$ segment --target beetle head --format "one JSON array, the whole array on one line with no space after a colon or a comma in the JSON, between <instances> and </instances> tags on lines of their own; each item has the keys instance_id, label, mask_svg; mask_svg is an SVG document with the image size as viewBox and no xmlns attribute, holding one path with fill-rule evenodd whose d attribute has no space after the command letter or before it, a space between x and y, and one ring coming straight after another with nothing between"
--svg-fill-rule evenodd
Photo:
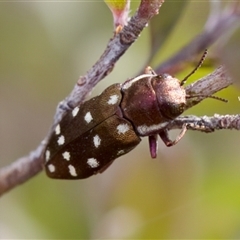
<instances>
[{"instance_id":1,"label":"beetle head","mask_svg":"<svg viewBox=\"0 0 240 240\"><path fill-rule=\"evenodd\" d=\"M152 86L155 92L158 103L159 109L162 115L168 119L173 119L182 114L185 108L186 104L186 93L179 80L167 74L162 74L160 75L156 75L158 76L152 78Z\"/></svg>"}]
</instances>

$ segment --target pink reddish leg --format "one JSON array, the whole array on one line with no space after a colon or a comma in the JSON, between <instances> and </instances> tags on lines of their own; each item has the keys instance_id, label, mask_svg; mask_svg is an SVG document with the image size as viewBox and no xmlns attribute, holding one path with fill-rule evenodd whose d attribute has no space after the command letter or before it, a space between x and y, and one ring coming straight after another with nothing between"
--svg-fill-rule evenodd
<instances>
[{"instance_id":1,"label":"pink reddish leg","mask_svg":"<svg viewBox=\"0 0 240 240\"><path fill-rule=\"evenodd\" d=\"M152 158L156 158L157 157L158 143L158 135L152 135L148 137L149 141L149 145L150 153Z\"/></svg>"},{"instance_id":2,"label":"pink reddish leg","mask_svg":"<svg viewBox=\"0 0 240 240\"><path fill-rule=\"evenodd\" d=\"M180 133L174 141L173 141L169 139L168 130L166 130L166 129L160 132L159 135L164 143L165 143L166 146L169 147L174 145L178 143L185 134L187 130L187 126L188 125L184 124Z\"/></svg>"}]
</instances>

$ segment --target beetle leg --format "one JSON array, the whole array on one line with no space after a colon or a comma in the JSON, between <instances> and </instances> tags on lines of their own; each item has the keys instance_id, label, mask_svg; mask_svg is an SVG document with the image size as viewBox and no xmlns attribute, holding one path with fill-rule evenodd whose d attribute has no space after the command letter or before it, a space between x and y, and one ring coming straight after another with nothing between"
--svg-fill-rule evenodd
<instances>
[{"instance_id":1,"label":"beetle leg","mask_svg":"<svg viewBox=\"0 0 240 240\"><path fill-rule=\"evenodd\" d=\"M168 133L168 130L166 129L162 130L159 134L159 135L164 143L165 143L166 146L169 147L174 145L178 143L185 134L187 130L187 124L185 124L182 126L182 130L181 131L174 141L170 140Z\"/></svg>"},{"instance_id":2,"label":"beetle leg","mask_svg":"<svg viewBox=\"0 0 240 240\"><path fill-rule=\"evenodd\" d=\"M149 140L149 144L150 152L152 158L156 158L157 157L158 143L158 135L156 134L154 135L152 135L148 137Z\"/></svg>"}]
</instances>

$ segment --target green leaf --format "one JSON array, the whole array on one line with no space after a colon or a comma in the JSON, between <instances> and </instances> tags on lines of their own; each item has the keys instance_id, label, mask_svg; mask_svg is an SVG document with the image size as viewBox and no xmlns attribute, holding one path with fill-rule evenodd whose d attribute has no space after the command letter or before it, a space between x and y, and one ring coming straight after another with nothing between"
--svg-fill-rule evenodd
<instances>
[{"instance_id":1,"label":"green leaf","mask_svg":"<svg viewBox=\"0 0 240 240\"><path fill-rule=\"evenodd\" d=\"M110 9L120 10L124 10L126 5L127 5L128 1L129 0L104 0L106 4L107 4Z\"/></svg>"}]
</instances>

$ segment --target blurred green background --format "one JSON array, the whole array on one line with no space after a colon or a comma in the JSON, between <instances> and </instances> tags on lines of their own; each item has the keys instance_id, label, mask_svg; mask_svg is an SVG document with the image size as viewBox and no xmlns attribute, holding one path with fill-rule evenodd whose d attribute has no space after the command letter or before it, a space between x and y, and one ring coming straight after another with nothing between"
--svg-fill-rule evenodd
<instances>
[{"instance_id":1,"label":"blurred green background","mask_svg":"<svg viewBox=\"0 0 240 240\"><path fill-rule=\"evenodd\" d=\"M44 172L1 197L0 202L0 239L13 238L31 239L42 238L68 239L72 238L83 239L103 239L198 238L240 238L240 165L239 132L225 130L210 134L189 131L178 145L168 149L160 141L158 159L151 160L146 138L137 148L128 154L116 160L112 166L103 173L84 180L74 181L53 180L46 177ZM102 0L81 2L0 2L0 160L0 167L10 164L16 159L35 149L50 128L57 104L68 95L79 76L84 74L100 56L113 32L112 14ZM185 8L182 16L177 22L162 49L159 59L164 60L184 45L197 34L201 32L209 12L209 5L207 1L191 1ZM116 65L112 73L93 90L92 97L114 82L121 82L136 75L145 67L151 47L148 27L141 36ZM235 114L240 112L238 99L239 91L235 85L217 94L230 100L228 104L210 99L191 109L186 114L206 115L221 114ZM170 2L166 1L160 11L164 20L174 18L175 14L167 6ZM239 32L225 46L235 52L239 47ZM191 77L191 81L205 75L214 69L204 67ZM132 14L137 8L139 1L134 1L132 5ZM181 79L189 69L177 76Z\"/></svg>"}]
</instances>

